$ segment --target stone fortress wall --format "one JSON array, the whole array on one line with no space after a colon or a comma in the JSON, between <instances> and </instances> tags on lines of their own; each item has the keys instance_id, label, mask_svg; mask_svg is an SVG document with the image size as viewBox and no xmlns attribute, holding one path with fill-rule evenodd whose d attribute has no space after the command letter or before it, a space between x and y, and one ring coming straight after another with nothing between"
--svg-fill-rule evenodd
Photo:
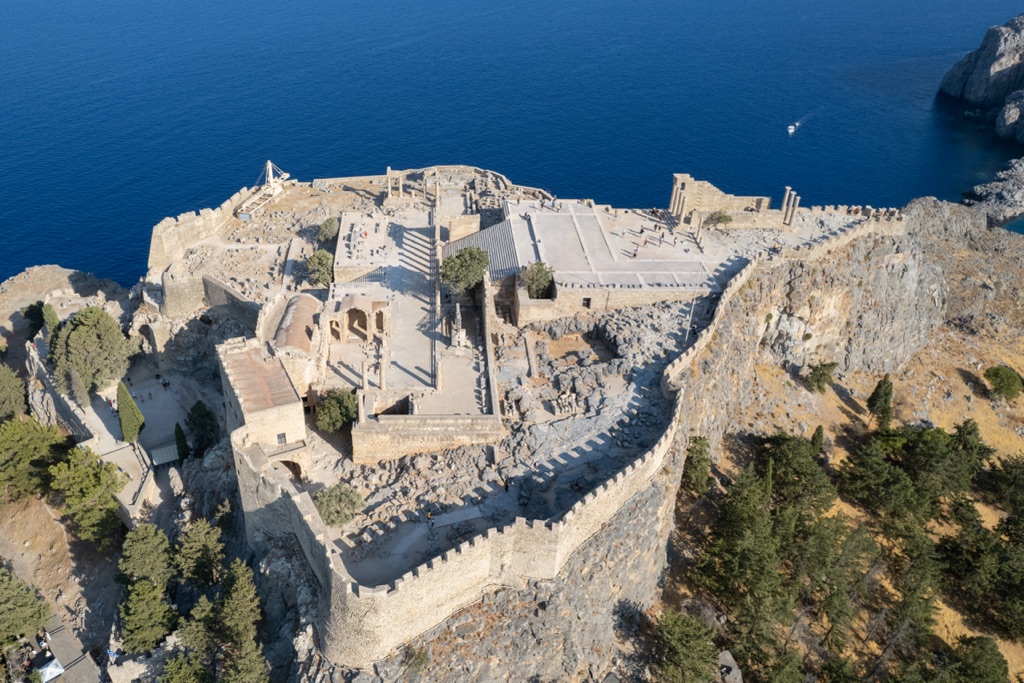
<instances>
[{"instance_id":1,"label":"stone fortress wall","mask_svg":"<svg viewBox=\"0 0 1024 683\"><path fill-rule=\"evenodd\" d=\"M176 261L182 258L194 243L217 234L234 216L234 210L259 189L243 187L217 208L184 213L176 217L165 218L153 228L147 267L151 273L163 271Z\"/></svg>"},{"instance_id":2,"label":"stone fortress wall","mask_svg":"<svg viewBox=\"0 0 1024 683\"><path fill-rule=\"evenodd\" d=\"M579 565L601 552L593 544L635 536L638 525L657 526L655 537L642 541L639 559L631 559L633 573L626 577L616 560L602 570L615 585L625 585L646 604L656 596L656 578L665 565L664 544L678 481L671 481L690 434L708 426L709 415L691 414L699 402L682 377L711 346L726 317L728 334L740 313L731 303L756 274L777 269L789 261L814 261L869 235L899 235L907 230L898 211L855 207L799 207L799 197L787 191L783 210L771 211L765 197L731 197L708 184L698 202L684 203L678 181L672 197L672 214L679 220L718 210L771 217L771 227L778 227L796 212L842 212L860 220L806 243L755 258L725 285L710 323L687 351L666 367L660 382L664 393L675 396L672 418L664 434L653 446L562 514L545 520L518 518L510 524L488 530L381 586L364 586L350 576L342 561L338 534L324 525L307 492L295 484L282 461L296 454L263 448L271 437L242 425L231 437L249 545L259 548L269 536L294 536L326 599L316 625L321 647L329 661L362 669L392 658L402 645L437 634L452 616L495 595L516 596L540 582L567 588L565 601L579 600ZM150 253L150 279L158 272L163 285L161 311L171 317L187 317L205 304L221 307L265 340L282 299L262 308L222 280L185 271L181 259L195 242L217 234L229 224L235 209L253 193L245 188L219 207L164 220L156 226ZM588 310L609 310L691 299L707 292L706 288L621 287L617 288L559 287L553 300L530 300L519 282L515 305L518 325L572 315ZM382 453L391 442L421 439L423 451L453 447L451 430L479 431L485 441L499 440L502 430L498 387L488 382L492 415L464 416L468 423L456 425L446 416L378 416ZM389 190L427 197L437 173L466 167L438 167L434 170L391 172L388 177ZM492 286L488 281L484 294L486 364L494 368ZM354 179L313 180L313 188L328 192ZM513 187L503 175L477 169L492 184ZM548 192L515 186L516 190L551 200ZM474 229L469 223L449 225L449 234ZM438 215L433 222L439 230L445 217ZM364 179L383 184L381 175ZM437 200L441 184L432 186Z\"/></svg>"},{"instance_id":3,"label":"stone fortress wall","mask_svg":"<svg viewBox=\"0 0 1024 683\"><path fill-rule=\"evenodd\" d=\"M323 612L317 630L325 656L331 661L351 667L366 668L392 654L403 645L434 628L454 614L499 588L522 588L533 581L555 579L569 560L597 533L619 521L619 513L639 494L649 491L655 478L666 466L676 444L685 448L686 435L679 433L687 410L694 405L695 397L682 395L675 380L708 348L732 302L756 272L779 267L789 260L815 260L860 238L877 233L895 235L904 230L900 221L870 220L840 231L813 245L755 259L725 286L711 322L689 349L666 368L662 381L663 391L676 393L670 425L657 443L605 483L582 498L564 514L547 520L516 519L513 524L488 530L382 586L364 586L350 578L344 568L330 532L321 521L307 494L293 487L286 474L253 450L234 449L245 508L246 528L251 543L258 544L260 534L296 533L306 558L330 598L330 609ZM232 434L232 442L242 444L244 435ZM674 487L668 486L664 495L674 496Z\"/></svg>"}]
</instances>

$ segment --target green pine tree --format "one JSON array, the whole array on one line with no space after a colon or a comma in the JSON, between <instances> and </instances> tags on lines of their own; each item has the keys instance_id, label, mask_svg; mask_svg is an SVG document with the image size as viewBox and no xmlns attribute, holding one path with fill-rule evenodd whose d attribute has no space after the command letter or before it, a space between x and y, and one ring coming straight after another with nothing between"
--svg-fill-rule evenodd
<instances>
[{"instance_id":1,"label":"green pine tree","mask_svg":"<svg viewBox=\"0 0 1024 683\"><path fill-rule=\"evenodd\" d=\"M220 640L230 649L238 651L244 643L256 640L256 625L260 618L260 604L256 591L252 571L241 559L236 558L230 566L222 587L218 615Z\"/></svg>"},{"instance_id":2,"label":"green pine tree","mask_svg":"<svg viewBox=\"0 0 1024 683\"><path fill-rule=\"evenodd\" d=\"M18 636L27 632L33 632L42 628L50 614L49 608L32 589L6 568L0 566L0 646L14 640Z\"/></svg>"},{"instance_id":3,"label":"green pine tree","mask_svg":"<svg viewBox=\"0 0 1024 683\"><path fill-rule=\"evenodd\" d=\"M224 555L223 545L220 540L221 530L215 526L211 526L205 518L197 518L179 536L175 561L181 580L194 583L199 588L205 588L216 582L219 578Z\"/></svg>"},{"instance_id":4,"label":"green pine tree","mask_svg":"<svg viewBox=\"0 0 1024 683\"><path fill-rule=\"evenodd\" d=\"M439 274L442 283L447 284L456 294L461 294L471 289L481 283L486 272L489 262L489 255L485 250L475 247L467 247L452 256L446 258L442 261Z\"/></svg>"},{"instance_id":5,"label":"green pine tree","mask_svg":"<svg viewBox=\"0 0 1024 683\"><path fill-rule=\"evenodd\" d=\"M73 523L78 537L95 543L102 548L108 548L113 543L116 530L122 525L117 514L120 507L115 495L125 486L125 478L112 463L103 463L96 454L86 448L74 448L69 452L67 461L48 467L52 478L51 489L62 494L65 513Z\"/></svg>"},{"instance_id":6,"label":"green pine tree","mask_svg":"<svg viewBox=\"0 0 1024 683\"><path fill-rule=\"evenodd\" d=\"M656 666L659 674L658 680L670 682L687 683L691 681L711 681L715 672L718 659L718 650L713 641L713 631L705 626L693 616L668 608L658 622L655 634Z\"/></svg>"},{"instance_id":7,"label":"green pine tree","mask_svg":"<svg viewBox=\"0 0 1024 683\"><path fill-rule=\"evenodd\" d=\"M25 384L13 370L5 365L0 365L0 424L11 418L24 415L27 409Z\"/></svg>"},{"instance_id":8,"label":"green pine tree","mask_svg":"<svg viewBox=\"0 0 1024 683\"><path fill-rule=\"evenodd\" d=\"M171 562L170 544L165 533L155 525L148 523L141 523L127 533L124 543L122 556L118 564L119 571L133 582L145 580L165 591L168 584L174 573Z\"/></svg>"},{"instance_id":9,"label":"green pine tree","mask_svg":"<svg viewBox=\"0 0 1024 683\"><path fill-rule=\"evenodd\" d=\"M211 668L217 642L214 632L214 605L205 596L201 596L192 610L189 617L178 631L178 636L182 644L188 651L191 657L203 663L204 667Z\"/></svg>"},{"instance_id":10,"label":"green pine tree","mask_svg":"<svg viewBox=\"0 0 1024 683\"><path fill-rule=\"evenodd\" d=\"M66 456L66 437L58 428L44 426L30 418L5 421L0 426L0 500L17 500L25 496L45 492L50 480L49 466Z\"/></svg>"},{"instance_id":11,"label":"green pine tree","mask_svg":"<svg viewBox=\"0 0 1024 683\"><path fill-rule=\"evenodd\" d=\"M696 436L690 439L683 471L683 484L685 488L694 494L700 496L706 492L711 479L710 471L711 463L710 446L707 438L702 436Z\"/></svg>"},{"instance_id":12,"label":"green pine tree","mask_svg":"<svg viewBox=\"0 0 1024 683\"><path fill-rule=\"evenodd\" d=\"M331 253L323 249L318 249L307 259L307 269L309 273L310 279L314 284L321 285L328 285L333 282L334 273L333 268L334 259Z\"/></svg>"},{"instance_id":13,"label":"green pine tree","mask_svg":"<svg viewBox=\"0 0 1024 683\"><path fill-rule=\"evenodd\" d=\"M85 393L105 388L127 372L131 355L135 352L135 347L123 334L119 326L103 308L89 307L78 312L58 327L57 331L51 335L50 352L51 361L54 365L54 376L58 389L63 393L71 395L81 403Z\"/></svg>"},{"instance_id":14,"label":"green pine tree","mask_svg":"<svg viewBox=\"0 0 1024 683\"><path fill-rule=\"evenodd\" d=\"M163 672L159 677L159 683L212 683L213 679L212 675L200 660L191 657L185 653L178 653L167 661L164 666Z\"/></svg>"},{"instance_id":15,"label":"green pine tree","mask_svg":"<svg viewBox=\"0 0 1024 683\"><path fill-rule=\"evenodd\" d=\"M120 610L125 649L130 652L141 652L151 650L169 634L173 628L176 616L174 610L164 599L162 589L149 581L143 580L130 585L128 600L122 604Z\"/></svg>"}]
</instances>

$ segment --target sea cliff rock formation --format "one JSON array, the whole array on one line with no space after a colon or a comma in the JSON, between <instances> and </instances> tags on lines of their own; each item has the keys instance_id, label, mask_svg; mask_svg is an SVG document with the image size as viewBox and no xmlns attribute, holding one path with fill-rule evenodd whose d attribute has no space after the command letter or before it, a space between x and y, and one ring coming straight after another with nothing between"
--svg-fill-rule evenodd
<instances>
[{"instance_id":1,"label":"sea cliff rock formation","mask_svg":"<svg viewBox=\"0 0 1024 683\"><path fill-rule=\"evenodd\" d=\"M947 73L940 84L940 92L981 110L994 118L996 133L1002 137L1024 141L1024 122L1021 115L1024 108L1024 15L1020 15L1004 25L990 28L978 49L968 54Z\"/></svg>"}]
</instances>

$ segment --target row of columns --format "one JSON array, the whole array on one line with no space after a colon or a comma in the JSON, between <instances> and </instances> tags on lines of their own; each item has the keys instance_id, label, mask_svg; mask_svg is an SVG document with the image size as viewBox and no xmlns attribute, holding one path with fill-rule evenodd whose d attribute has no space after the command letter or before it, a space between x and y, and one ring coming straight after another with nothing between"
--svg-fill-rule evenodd
<instances>
[{"instance_id":1,"label":"row of columns","mask_svg":"<svg viewBox=\"0 0 1024 683\"><path fill-rule=\"evenodd\" d=\"M783 220L783 224L787 226L791 225L794 216L800 202L800 197L797 193L793 192L791 186L786 186L782 206Z\"/></svg>"},{"instance_id":2,"label":"row of columns","mask_svg":"<svg viewBox=\"0 0 1024 683\"><path fill-rule=\"evenodd\" d=\"M387 198L397 197L401 198L406 196L404 188L406 180L406 176L405 172L393 171L390 166L387 167L386 176L387 189L386 194ZM439 203L441 191L441 183L438 169L435 167L433 171L435 192L434 197L435 204ZM422 182L422 198L426 201L428 194L428 182L426 173L424 170ZM413 196L412 191L407 194L410 198Z\"/></svg>"},{"instance_id":3,"label":"row of columns","mask_svg":"<svg viewBox=\"0 0 1024 683\"><path fill-rule=\"evenodd\" d=\"M685 207L685 197L683 191L683 183L679 174L674 174L673 188L668 212L678 220L682 219L683 214Z\"/></svg>"}]
</instances>

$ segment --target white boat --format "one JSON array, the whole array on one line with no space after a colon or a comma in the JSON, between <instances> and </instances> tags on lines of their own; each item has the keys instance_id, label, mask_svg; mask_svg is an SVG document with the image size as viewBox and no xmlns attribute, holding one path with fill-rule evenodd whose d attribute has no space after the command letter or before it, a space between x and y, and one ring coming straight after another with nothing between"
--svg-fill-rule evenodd
<instances>
[{"instance_id":1,"label":"white boat","mask_svg":"<svg viewBox=\"0 0 1024 683\"><path fill-rule=\"evenodd\" d=\"M788 134L791 136L795 133L799 125L799 123L795 123L788 126L787 129Z\"/></svg>"}]
</instances>

